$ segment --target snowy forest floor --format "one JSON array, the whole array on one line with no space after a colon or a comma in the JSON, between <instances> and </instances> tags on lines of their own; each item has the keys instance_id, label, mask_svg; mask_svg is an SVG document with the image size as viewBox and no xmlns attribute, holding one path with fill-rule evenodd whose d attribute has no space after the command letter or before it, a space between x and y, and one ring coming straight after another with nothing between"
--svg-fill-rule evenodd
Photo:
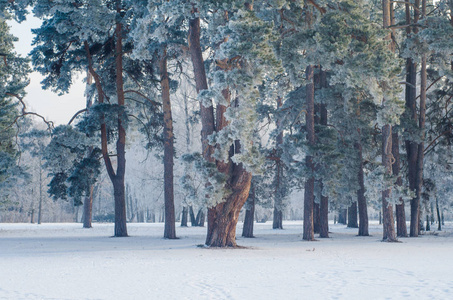
<instances>
[{"instance_id":1,"label":"snowy forest floor","mask_svg":"<svg viewBox=\"0 0 453 300\"><path fill-rule=\"evenodd\" d=\"M356 237L357 229L349 229L342 225L330 225L331 238L310 242L301 241L302 221L284 222L284 230L272 230L272 223L255 224L255 238L249 239L240 237L243 223L238 224L238 244L248 248L242 249L206 249L197 246L204 243L206 228L177 228L178 240L163 240L163 224L128 224L129 238L112 238L113 224L94 223L92 229L82 229L80 224L0 224L0 299L350 299L450 299L453 292L453 223L446 224L444 231L427 233L418 238L402 238L400 243L381 243L382 227L373 222L370 226L371 237Z\"/></svg>"}]
</instances>

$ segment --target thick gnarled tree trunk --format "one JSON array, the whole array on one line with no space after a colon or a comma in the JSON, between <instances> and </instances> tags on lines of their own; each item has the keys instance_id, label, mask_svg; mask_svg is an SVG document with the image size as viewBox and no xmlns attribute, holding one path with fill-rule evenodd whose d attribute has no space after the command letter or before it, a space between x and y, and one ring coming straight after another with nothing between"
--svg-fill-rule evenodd
<instances>
[{"instance_id":1,"label":"thick gnarled tree trunk","mask_svg":"<svg viewBox=\"0 0 453 300\"><path fill-rule=\"evenodd\" d=\"M200 103L200 114L202 125L202 153L205 160L209 162L216 163L218 170L226 175L228 179L227 186L231 193L223 199L222 203L208 209L208 223L206 245L212 247L236 247L236 227L240 211L248 197L252 175L243 168L242 164L236 164L231 161L231 156L240 151L240 141L235 141L234 151L230 151L229 159L227 162L215 161L211 155L214 147L208 144L208 136L212 134L215 130L220 130L227 125L224 115L226 107L218 106L216 111L217 117L217 128L215 128L213 106L205 107ZM191 56L193 66L197 92L207 89L207 85L206 76L200 43L200 18L194 18L189 21L189 49ZM223 95L229 104L229 91L225 88Z\"/></svg>"}]
</instances>

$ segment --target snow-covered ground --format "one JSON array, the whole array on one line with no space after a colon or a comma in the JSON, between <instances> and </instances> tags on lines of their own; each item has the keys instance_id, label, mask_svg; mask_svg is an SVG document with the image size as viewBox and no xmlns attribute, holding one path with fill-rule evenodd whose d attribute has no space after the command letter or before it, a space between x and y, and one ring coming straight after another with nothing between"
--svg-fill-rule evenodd
<instances>
[{"instance_id":1,"label":"snow-covered ground","mask_svg":"<svg viewBox=\"0 0 453 300\"><path fill-rule=\"evenodd\" d=\"M0 299L368 299L453 299L453 226L448 224L445 231L424 235L419 238L403 238L401 243L381 243L382 228L374 223L371 228L372 237L356 237L357 230L331 224L331 238L312 242L301 241L302 222L284 222L284 230L271 230L271 223L255 224L255 239L240 238L242 224L238 224L238 244L248 248L244 249L207 249L196 246L204 243L205 228L177 228L178 240L162 240L163 224L128 224L129 238L112 238L113 224L95 224L93 229L82 229L80 224L0 224Z\"/></svg>"}]
</instances>

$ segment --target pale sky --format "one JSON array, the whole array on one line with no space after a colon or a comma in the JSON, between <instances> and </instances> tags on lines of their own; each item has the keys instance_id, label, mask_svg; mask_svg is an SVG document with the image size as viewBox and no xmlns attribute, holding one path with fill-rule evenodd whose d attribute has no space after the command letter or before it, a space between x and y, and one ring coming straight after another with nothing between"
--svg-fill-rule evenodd
<instances>
[{"instance_id":1,"label":"pale sky","mask_svg":"<svg viewBox=\"0 0 453 300\"><path fill-rule=\"evenodd\" d=\"M62 124L66 124L76 112L85 107L86 101L84 97L85 86L82 80L83 78L82 74L71 88L68 94L60 96L48 90L42 90L40 82L44 79L38 72L32 72L30 79L30 85L26 88L27 94L25 98L29 111L33 111L40 114L46 118L52 121L57 125ZM26 22L19 24L14 21L7 21L11 28L11 33L19 39L15 46L15 51L23 56L27 56L32 49L31 43L33 38L31 31L32 28L38 28L42 24L40 20L28 14Z\"/></svg>"}]
</instances>

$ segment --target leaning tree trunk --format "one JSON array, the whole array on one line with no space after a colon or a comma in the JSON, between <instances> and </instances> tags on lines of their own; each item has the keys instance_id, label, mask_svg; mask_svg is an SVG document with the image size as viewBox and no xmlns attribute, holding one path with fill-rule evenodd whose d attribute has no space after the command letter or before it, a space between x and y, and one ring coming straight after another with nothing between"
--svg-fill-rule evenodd
<instances>
[{"instance_id":1,"label":"leaning tree trunk","mask_svg":"<svg viewBox=\"0 0 453 300\"><path fill-rule=\"evenodd\" d=\"M171 239L176 239L175 226L174 190L173 179L174 181L173 168L174 163L173 158L174 153L173 130L170 95L169 76L167 70L167 57L166 48L164 47L160 63L161 90L162 96L162 103L164 118L164 128L163 132L164 144L164 192L165 214L164 238Z\"/></svg>"},{"instance_id":2,"label":"leaning tree trunk","mask_svg":"<svg viewBox=\"0 0 453 300\"><path fill-rule=\"evenodd\" d=\"M399 176L400 170L400 164L399 143L399 139L398 132L395 131L392 135L392 153L394 158L394 162L392 166L393 176L397 176L397 180L396 184L402 187L402 179L400 175ZM397 233L397 237L407 237L407 231L405 213L404 200L401 198L399 198L400 204L396 204L396 211Z\"/></svg>"},{"instance_id":3,"label":"leaning tree trunk","mask_svg":"<svg viewBox=\"0 0 453 300\"><path fill-rule=\"evenodd\" d=\"M438 230L440 231L442 230L442 226L441 222L442 224L440 213L438 199L436 195L436 208L437 216L438 226Z\"/></svg>"},{"instance_id":4,"label":"leaning tree trunk","mask_svg":"<svg viewBox=\"0 0 453 300\"><path fill-rule=\"evenodd\" d=\"M249 195L248 202L249 207L246 211L243 227L242 235L243 237L252 238L254 237L253 232L254 219L255 209L255 190L253 182L251 186L251 191Z\"/></svg>"},{"instance_id":5,"label":"leaning tree trunk","mask_svg":"<svg viewBox=\"0 0 453 300\"><path fill-rule=\"evenodd\" d=\"M369 225L367 208L367 204L365 194L364 178L363 163L362 144L359 136L359 141L354 145L358 152L359 167L358 174L358 178L359 188L357 191L357 199L359 218L359 225L358 236L369 236L369 231L368 229Z\"/></svg>"},{"instance_id":6,"label":"leaning tree trunk","mask_svg":"<svg viewBox=\"0 0 453 300\"><path fill-rule=\"evenodd\" d=\"M313 175L309 175L305 182L304 203L303 239L309 241L314 241L313 211L314 201L314 185L315 179ZM314 68L310 64L306 69L306 78L307 82L306 91L306 121L307 139L310 146L314 146L315 142L314 121ZM312 172L314 171L314 166L311 155L306 155L306 168Z\"/></svg>"}]
</instances>

